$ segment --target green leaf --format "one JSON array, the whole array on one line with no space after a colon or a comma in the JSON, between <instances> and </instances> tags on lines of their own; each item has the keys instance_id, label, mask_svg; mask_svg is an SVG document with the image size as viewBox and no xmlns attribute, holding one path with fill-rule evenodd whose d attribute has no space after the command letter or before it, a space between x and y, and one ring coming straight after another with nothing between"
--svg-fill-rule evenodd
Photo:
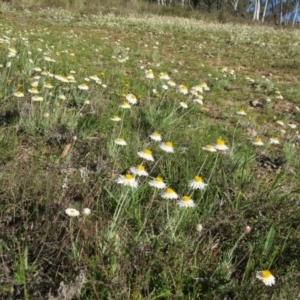
<instances>
[{"instance_id":1,"label":"green leaf","mask_svg":"<svg viewBox=\"0 0 300 300\"><path fill-rule=\"evenodd\" d=\"M273 244L274 239L275 235L275 230L273 226L272 226L269 231L266 238L266 242L265 242L263 254L267 254L270 250Z\"/></svg>"}]
</instances>

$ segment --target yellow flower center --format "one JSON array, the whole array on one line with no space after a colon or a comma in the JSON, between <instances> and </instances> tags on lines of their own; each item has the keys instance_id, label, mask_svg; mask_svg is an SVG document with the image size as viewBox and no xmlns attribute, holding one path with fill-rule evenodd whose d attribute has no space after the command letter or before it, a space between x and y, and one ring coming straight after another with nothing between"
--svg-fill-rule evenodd
<instances>
[{"instance_id":1,"label":"yellow flower center","mask_svg":"<svg viewBox=\"0 0 300 300\"><path fill-rule=\"evenodd\" d=\"M23 94L21 91L17 91L16 94L20 95Z\"/></svg>"},{"instance_id":2,"label":"yellow flower center","mask_svg":"<svg viewBox=\"0 0 300 300\"><path fill-rule=\"evenodd\" d=\"M49 83L46 83L46 85L47 87L51 87L52 86L51 83L47 82Z\"/></svg>"},{"instance_id":3,"label":"yellow flower center","mask_svg":"<svg viewBox=\"0 0 300 300\"><path fill-rule=\"evenodd\" d=\"M81 84L82 87L86 87L87 85L84 83Z\"/></svg>"},{"instance_id":4,"label":"yellow flower center","mask_svg":"<svg viewBox=\"0 0 300 300\"><path fill-rule=\"evenodd\" d=\"M118 119L120 118L116 115L112 118L117 119Z\"/></svg>"},{"instance_id":5,"label":"yellow flower center","mask_svg":"<svg viewBox=\"0 0 300 300\"><path fill-rule=\"evenodd\" d=\"M264 278L269 278L271 276L271 272L267 270L263 270L261 273L261 276Z\"/></svg>"},{"instance_id":6,"label":"yellow flower center","mask_svg":"<svg viewBox=\"0 0 300 300\"><path fill-rule=\"evenodd\" d=\"M256 142L259 143L263 142L262 141L262 139L260 138L256 138Z\"/></svg>"},{"instance_id":7,"label":"yellow flower center","mask_svg":"<svg viewBox=\"0 0 300 300\"><path fill-rule=\"evenodd\" d=\"M219 138L216 142L217 145L220 146L224 146L225 144L224 140L220 139Z\"/></svg>"},{"instance_id":8,"label":"yellow flower center","mask_svg":"<svg viewBox=\"0 0 300 300\"><path fill-rule=\"evenodd\" d=\"M124 101L123 104L123 106L128 106L130 104L126 101Z\"/></svg>"},{"instance_id":9,"label":"yellow flower center","mask_svg":"<svg viewBox=\"0 0 300 300\"><path fill-rule=\"evenodd\" d=\"M135 95L131 95L132 100L133 99L136 99L136 96Z\"/></svg>"},{"instance_id":10,"label":"yellow flower center","mask_svg":"<svg viewBox=\"0 0 300 300\"><path fill-rule=\"evenodd\" d=\"M202 182L203 181L201 177L199 176L195 176L194 179L195 182Z\"/></svg>"},{"instance_id":11,"label":"yellow flower center","mask_svg":"<svg viewBox=\"0 0 300 300\"><path fill-rule=\"evenodd\" d=\"M213 148L212 145L206 145L207 150L208 149L212 149Z\"/></svg>"},{"instance_id":12,"label":"yellow flower center","mask_svg":"<svg viewBox=\"0 0 300 300\"><path fill-rule=\"evenodd\" d=\"M279 138L278 137L274 137L273 140L275 141L279 141Z\"/></svg>"},{"instance_id":13,"label":"yellow flower center","mask_svg":"<svg viewBox=\"0 0 300 300\"><path fill-rule=\"evenodd\" d=\"M160 137L160 133L158 132L154 132L153 135L158 137L159 135Z\"/></svg>"},{"instance_id":14,"label":"yellow flower center","mask_svg":"<svg viewBox=\"0 0 300 300\"><path fill-rule=\"evenodd\" d=\"M133 178L134 177L130 174L126 174L125 177L126 180L132 180Z\"/></svg>"},{"instance_id":15,"label":"yellow flower center","mask_svg":"<svg viewBox=\"0 0 300 300\"><path fill-rule=\"evenodd\" d=\"M156 177L155 180L157 182L163 182L163 179L160 177Z\"/></svg>"},{"instance_id":16,"label":"yellow flower center","mask_svg":"<svg viewBox=\"0 0 300 300\"><path fill-rule=\"evenodd\" d=\"M122 138L118 138L119 143L120 142L124 142L125 140Z\"/></svg>"},{"instance_id":17,"label":"yellow flower center","mask_svg":"<svg viewBox=\"0 0 300 300\"><path fill-rule=\"evenodd\" d=\"M245 110L241 109L240 112L241 113L245 113Z\"/></svg>"},{"instance_id":18,"label":"yellow flower center","mask_svg":"<svg viewBox=\"0 0 300 300\"><path fill-rule=\"evenodd\" d=\"M146 170L144 169L146 168L142 165L138 165L137 168L137 170L142 171Z\"/></svg>"},{"instance_id":19,"label":"yellow flower center","mask_svg":"<svg viewBox=\"0 0 300 300\"><path fill-rule=\"evenodd\" d=\"M190 201L190 197L188 196L184 196L183 199L183 201L187 202Z\"/></svg>"},{"instance_id":20,"label":"yellow flower center","mask_svg":"<svg viewBox=\"0 0 300 300\"><path fill-rule=\"evenodd\" d=\"M172 142L167 142L164 144L168 147L173 147L173 146Z\"/></svg>"},{"instance_id":21,"label":"yellow flower center","mask_svg":"<svg viewBox=\"0 0 300 300\"><path fill-rule=\"evenodd\" d=\"M152 155L152 151L148 149L146 149L142 152L144 152L144 154L148 155Z\"/></svg>"},{"instance_id":22,"label":"yellow flower center","mask_svg":"<svg viewBox=\"0 0 300 300\"><path fill-rule=\"evenodd\" d=\"M173 194L174 192L175 191L171 188L167 188L166 193L169 194Z\"/></svg>"}]
</instances>

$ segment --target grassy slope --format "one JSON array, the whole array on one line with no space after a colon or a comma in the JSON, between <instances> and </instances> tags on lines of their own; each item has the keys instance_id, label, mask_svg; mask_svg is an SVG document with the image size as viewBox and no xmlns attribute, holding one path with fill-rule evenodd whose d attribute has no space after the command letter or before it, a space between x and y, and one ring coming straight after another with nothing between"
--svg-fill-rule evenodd
<instances>
[{"instance_id":1,"label":"grassy slope","mask_svg":"<svg viewBox=\"0 0 300 300\"><path fill-rule=\"evenodd\" d=\"M55 296L61 280L69 284L83 269L88 280L81 293L82 299L294 299L299 295L299 239L298 184L299 180L298 133L286 124L299 124L299 113L296 108L299 103L299 32L290 30L276 30L262 26L221 25L185 19L150 17L83 16L57 10L15 12L3 9L0 17L2 38L1 53L0 123L1 183L1 250L0 294L3 299L12 298L44 299L50 290ZM148 179L139 182L139 188L133 191L115 183L116 179L130 167L142 162L136 153L146 147L154 151L155 163L144 163L152 177L160 176L180 195L191 195L197 205L192 209L180 209L174 200L162 200L159 192L147 184ZM145 80L145 70L150 68L157 75L165 70L177 84L186 84L188 88L205 81L211 89L204 93L204 107L193 103L193 96L184 96L171 87L165 92L159 79ZM148 136L155 130L160 131L165 141L173 141L175 154L164 153ZM53 77L42 75L32 69L37 66L56 74L68 75L72 69L77 84L64 84ZM262 269L270 269L277 279L277 284L269 289L255 278L255 272ZM202 150L203 146L214 142L219 138L223 138L230 149L227 153L208 153ZM33 103L28 90L35 75L40 75L39 86L45 101ZM205 192L191 190L187 183L199 173L209 185ZM81 210L87 206L93 211L90 216L70 219L64 212L69 206ZM122 111L119 106L128 92L136 95L139 103L129 111ZM95 73L107 87L89 81L89 92L82 92L76 87ZM113 140L122 136L129 144L123 148L115 146ZM256 137L261 137L266 144L262 148L251 144ZM110 119L116 113L123 119L122 125L113 123ZM280 145L269 145L268 138L279 136ZM9 47L16 47L17 57L8 59ZM12 97L18 84L25 98ZM73 143L65 158L59 157L68 143ZM51 82L54 88L50 91L43 89L43 82ZM246 223L252 227L251 233L245 234L242 229ZM259 100L264 107L253 107L248 102ZM79 168L87 168L88 174L84 181ZM187 111L180 107L182 100L189 104ZM239 109L245 109L247 116L236 115ZM124 63L118 62L118 56L130 58ZM64 102L57 98L62 93L68 98ZM44 55L52 58L56 62L45 62ZM277 124L275 120L284 120L284 127ZM203 231L197 231L197 224L202 224ZM13 65L9 68L4 67L9 60ZM89 99L93 104L83 104ZM152 92L155 87L160 95Z\"/></svg>"}]
</instances>

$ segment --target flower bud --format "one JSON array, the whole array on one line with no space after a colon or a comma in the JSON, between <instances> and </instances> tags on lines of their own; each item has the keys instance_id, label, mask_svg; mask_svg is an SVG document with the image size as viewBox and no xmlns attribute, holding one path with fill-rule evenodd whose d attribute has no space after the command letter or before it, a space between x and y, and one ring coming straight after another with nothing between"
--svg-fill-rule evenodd
<instances>
[{"instance_id":1,"label":"flower bud","mask_svg":"<svg viewBox=\"0 0 300 300\"><path fill-rule=\"evenodd\" d=\"M251 227L248 225L244 225L244 229L243 227L245 233L250 233L251 231Z\"/></svg>"}]
</instances>

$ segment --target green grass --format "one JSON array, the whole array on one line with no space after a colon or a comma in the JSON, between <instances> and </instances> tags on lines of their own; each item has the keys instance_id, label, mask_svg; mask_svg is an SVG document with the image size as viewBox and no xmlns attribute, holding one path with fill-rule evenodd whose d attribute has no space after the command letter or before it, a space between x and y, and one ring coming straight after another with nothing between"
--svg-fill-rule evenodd
<instances>
[{"instance_id":1,"label":"green grass","mask_svg":"<svg viewBox=\"0 0 300 300\"><path fill-rule=\"evenodd\" d=\"M82 14L47 8L22 11L2 5L0 19L0 96L0 199L1 223L0 255L1 259L0 294L2 299L47 299L49 294L58 299L70 299L78 293L82 299L295 299L299 294L299 168L299 133L287 124L299 125L299 71L299 32L290 28L277 30L270 27L209 23L201 20L145 15ZM149 185L148 181L159 176L182 197L188 194L195 202L195 208L178 207L177 200L162 199L161 191ZM203 105L195 103L193 94L184 95L157 76L165 71L177 85L184 84L190 91L193 86L206 82L210 90L203 92ZM116 183L119 177L128 173L130 168L142 163L150 176L138 178L138 187L134 189ZM172 141L175 153L166 153L148 136L155 131L160 131L164 142ZM269 288L255 278L256 272L268 268L276 278L276 284ZM223 138L229 151L212 153L201 148L218 140ZM198 174L208 185L205 190L192 190L189 183ZM136 95L138 103L129 109L119 108L128 93ZM31 84L37 80L42 102L32 101ZM144 149L152 150L154 161L145 161L136 154ZM81 214L77 217L70 217L64 212L68 208L77 209ZM76 82L63 82L57 75L68 76L73 75ZM115 145L116 138L125 138L127 147ZM153 69L155 79L145 79L147 69ZM269 144L270 137L279 137L280 145ZM252 144L258 136L264 143L263 147ZM91 215L84 216L81 211L86 207L91 209ZM89 88L86 92L77 87L85 82ZM10 48L16 48L16 56L9 58ZM117 114L122 120L116 123L110 119ZM93 75L99 76L101 83L88 78ZM14 95L18 89L25 97L18 98ZM241 109L245 109L247 116L236 114ZM245 224L251 227L251 233L244 232ZM43 86L49 82L54 86L49 90ZM179 102L186 102L188 109L183 108ZM251 105L256 99L262 106ZM62 289L70 296L63 298ZM78 275L84 271L85 280ZM277 124L282 119L284 126Z\"/></svg>"}]
</instances>

